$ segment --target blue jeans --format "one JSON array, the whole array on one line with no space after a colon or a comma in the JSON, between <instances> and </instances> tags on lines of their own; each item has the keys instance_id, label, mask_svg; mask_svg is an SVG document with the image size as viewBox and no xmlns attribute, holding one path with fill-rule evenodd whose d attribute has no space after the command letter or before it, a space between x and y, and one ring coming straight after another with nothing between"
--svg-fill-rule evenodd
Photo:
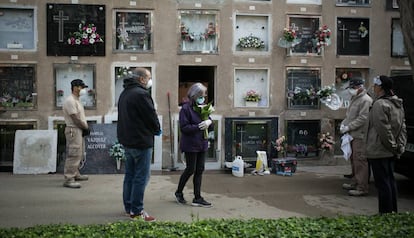
<instances>
[{"instance_id":1,"label":"blue jeans","mask_svg":"<svg viewBox=\"0 0 414 238\"><path fill-rule=\"evenodd\" d=\"M151 159L153 148L149 148L143 149L129 148L125 148L125 154L126 158L125 167L125 173L123 187L123 200L124 206L126 213L139 214L143 209L143 202L145 189L150 177L150 169Z\"/></svg>"}]
</instances>

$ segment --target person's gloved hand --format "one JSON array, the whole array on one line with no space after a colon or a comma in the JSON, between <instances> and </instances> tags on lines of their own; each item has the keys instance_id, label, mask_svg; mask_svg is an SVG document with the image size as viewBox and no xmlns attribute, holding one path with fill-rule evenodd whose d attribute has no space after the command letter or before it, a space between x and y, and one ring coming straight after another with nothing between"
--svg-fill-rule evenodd
<instances>
[{"instance_id":1,"label":"person's gloved hand","mask_svg":"<svg viewBox=\"0 0 414 238\"><path fill-rule=\"evenodd\" d=\"M349 126L341 125L340 128L340 133L344 134L348 132L349 132L350 129Z\"/></svg>"},{"instance_id":2,"label":"person's gloved hand","mask_svg":"<svg viewBox=\"0 0 414 238\"><path fill-rule=\"evenodd\" d=\"M209 120L205 120L198 124L199 129L202 130L208 129L208 128L212 123L212 121L208 119Z\"/></svg>"},{"instance_id":3,"label":"person's gloved hand","mask_svg":"<svg viewBox=\"0 0 414 238\"><path fill-rule=\"evenodd\" d=\"M162 129L161 129L157 132L156 132L155 136L161 136L162 134Z\"/></svg>"}]
</instances>

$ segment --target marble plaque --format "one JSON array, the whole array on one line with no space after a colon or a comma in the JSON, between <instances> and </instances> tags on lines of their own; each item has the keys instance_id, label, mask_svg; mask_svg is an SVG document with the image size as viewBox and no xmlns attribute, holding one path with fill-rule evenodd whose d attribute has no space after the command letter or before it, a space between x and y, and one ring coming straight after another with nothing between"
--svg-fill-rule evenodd
<instances>
[{"instance_id":1,"label":"marble plaque","mask_svg":"<svg viewBox=\"0 0 414 238\"><path fill-rule=\"evenodd\" d=\"M14 174L43 174L51 172L56 172L57 139L57 130L17 130L15 136L13 171Z\"/></svg>"},{"instance_id":2,"label":"marble plaque","mask_svg":"<svg viewBox=\"0 0 414 238\"><path fill-rule=\"evenodd\" d=\"M68 4L47 4L47 56L105 56L105 43L107 39L105 37L105 5Z\"/></svg>"},{"instance_id":3,"label":"marble plaque","mask_svg":"<svg viewBox=\"0 0 414 238\"><path fill-rule=\"evenodd\" d=\"M338 55L369 55L369 42L370 30L369 19L363 18L337 18L337 49Z\"/></svg>"}]
</instances>

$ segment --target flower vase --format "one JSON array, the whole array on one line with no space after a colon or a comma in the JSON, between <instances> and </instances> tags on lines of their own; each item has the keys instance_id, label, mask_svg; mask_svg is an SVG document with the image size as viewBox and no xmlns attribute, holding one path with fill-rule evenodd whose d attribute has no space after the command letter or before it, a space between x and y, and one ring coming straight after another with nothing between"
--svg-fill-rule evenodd
<instances>
[{"instance_id":1,"label":"flower vase","mask_svg":"<svg viewBox=\"0 0 414 238\"><path fill-rule=\"evenodd\" d=\"M202 51L208 51L207 48L207 41L209 40L205 39L203 41L203 46Z\"/></svg>"},{"instance_id":2,"label":"flower vase","mask_svg":"<svg viewBox=\"0 0 414 238\"><path fill-rule=\"evenodd\" d=\"M245 101L245 106L248 107L257 107L258 106L258 102L254 101Z\"/></svg>"},{"instance_id":3,"label":"flower vase","mask_svg":"<svg viewBox=\"0 0 414 238\"><path fill-rule=\"evenodd\" d=\"M213 42L214 44L214 39L210 39L209 42L210 43L209 46L209 51L212 52L214 51Z\"/></svg>"},{"instance_id":4,"label":"flower vase","mask_svg":"<svg viewBox=\"0 0 414 238\"><path fill-rule=\"evenodd\" d=\"M144 41L143 50L146 51L148 50L148 41L146 38Z\"/></svg>"},{"instance_id":5,"label":"flower vase","mask_svg":"<svg viewBox=\"0 0 414 238\"><path fill-rule=\"evenodd\" d=\"M116 159L116 164L117 170L120 170L121 168L121 159Z\"/></svg>"},{"instance_id":6,"label":"flower vase","mask_svg":"<svg viewBox=\"0 0 414 238\"><path fill-rule=\"evenodd\" d=\"M185 40L182 40L182 51L186 51L186 44Z\"/></svg>"},{"instance_id":7,"label":"flower vase","mask_svg":"<svg viewBox=\"0 0 414 238\"><path fill-rule=\"evenodd\" d=\"M124 45L122 41L120 41L119 44L118 49L120 50L124 50Z\"/></svg>"}]
</instances>

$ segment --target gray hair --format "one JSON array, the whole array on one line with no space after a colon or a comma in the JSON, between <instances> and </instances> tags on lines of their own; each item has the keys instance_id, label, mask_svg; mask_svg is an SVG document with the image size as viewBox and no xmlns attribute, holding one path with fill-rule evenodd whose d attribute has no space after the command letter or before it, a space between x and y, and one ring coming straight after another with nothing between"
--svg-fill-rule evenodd
<instances>
[{"instance_id":1,"label":"gray hair","mask_svg":"<svg viewBox=\"0 0 414 238\"><path fill-rule=\"evenodd\" d=\"M187 93L187 97L192 101L193 101L198 97L203 96L203 95L207 90L207 88L201 83L194 83L190 88Z\"/></svg>"}]
</instances>

